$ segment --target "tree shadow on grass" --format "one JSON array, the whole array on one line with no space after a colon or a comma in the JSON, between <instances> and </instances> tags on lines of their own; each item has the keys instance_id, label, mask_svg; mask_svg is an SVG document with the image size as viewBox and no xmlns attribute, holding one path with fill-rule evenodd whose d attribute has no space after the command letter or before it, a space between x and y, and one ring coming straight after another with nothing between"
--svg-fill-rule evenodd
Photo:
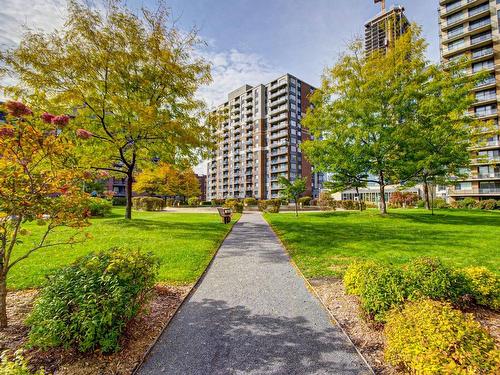
<instances>
[{"instance_id":1,"label":"tree shadow on grass","mask_svg":"<svg viewBox=\"0 0 500 375\"><path fill-rule=\"evenodd\" d=\"M292 317L272 315L258 314L243 306L229 306L224 300L205 299L198 301L191 300L185 304L164 333L138 373L141 375L162 373L167 374L324 374L365 374L370 372L340 330L333 327L323 328L301 316Z\"/></svg>"}]
</instances>

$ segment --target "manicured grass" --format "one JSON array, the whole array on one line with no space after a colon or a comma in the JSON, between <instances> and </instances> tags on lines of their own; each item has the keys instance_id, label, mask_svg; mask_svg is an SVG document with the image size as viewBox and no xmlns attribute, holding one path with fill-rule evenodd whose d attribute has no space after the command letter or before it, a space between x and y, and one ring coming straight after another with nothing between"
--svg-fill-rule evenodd
<instances>
[{"instance_id":1,"label":"manicured grass","mask_svg":"<svg viewBox=\"0 0 500 375\"><path fill-rule=\"evenodd\" d=\"M353 259L372 259L399 264L420 256L440 257L445 263L459 267L474 266L484 266L500 275L500 212L449 210L440 210L433 216L426 210L390 210L389 216L381 216L375 209L362 212L302 213L298 218L290 214L266 214L265 217L285 244L293 259L306 276L312 278L318 277L339 276Z\"/></svg>"},{"instance_id":2,"label":"manicured grass","mask_svg":"<svg viewBox=\"0 0 500 375\"><path fill-rule=\"evenodd\" d=\"M161 260L158 281L179 284L192 283L202 274L219 245L232 226L222 224L217 214L162 213L154 212L134 212L132 221L123 220L124 209L116 208L111 217L91 220L93 224L84 230L93 237L83 243L71 246L60 246L39 250L13 268L9 275L8 284L9 289L20 289L41 286L47 273L56 268L70 263L79 257L94 251L104 250L116 246L139 248L146 252L153 252ZM32 233L22 238L23 242L15 252L13 258L22 253L23 248L40 238L39 234L44 228L31 223L27 228ZM57 242L74 232L66 228L52 234L51 241Z\"/></svg>"}]
</instances>

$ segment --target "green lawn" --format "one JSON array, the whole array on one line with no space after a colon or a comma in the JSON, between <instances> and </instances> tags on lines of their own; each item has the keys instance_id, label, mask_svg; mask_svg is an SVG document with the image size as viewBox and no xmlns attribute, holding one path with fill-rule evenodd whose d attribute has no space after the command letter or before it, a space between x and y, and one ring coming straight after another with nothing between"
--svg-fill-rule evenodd
<instances>
[{"instance_id":1,"label":"green lawn","mask_svg":"<svg viewBox=\"0 0 500 375\"><path fill-rule=\"evenodd\" d=\"M40 250L14 267L10 273L8 281L8 289L21 289L39 286L44 280L47 273L55 268L68 264L77 258L90 252L102 250L115 246L121 246L133 248L139 248L145 251L152 252L160 259L161 263L158 280L163 282L184 284L194 282L202 273L210 261L215 251L231 227L221 224L218 214L204 214L141 212L134 212L132 221L123 220L124 209L116 208L111 217L92 220L92 225L84 230L92 234L92 238L83 243L64 247L60 246ZM23 242L15 252L13 259L22 252L22 248L40 237L37 233L41 232L44 228L29 224L26 228L32 233L22 238ZM69 230L65 229L57 232L51 237L54 242L67 236Z\"/></svg>"},{"instance_id":2,"label":"green lawn","mask_svg":"<svg viewBox=\"0 0 500 375\"><path fill-rule=\"evenodd\" d=\"M485 266L500 275L500 212L440 210L433 216L425 210L400 210L390 210L389 216L381 216L375 209L363 212L301 213L298 219L292 214L266 214L265 217L285 244L293 259L306 276L311 278L333 276L339 276L349 263L356 259L372 259L399 264L415 257L426 256L438 257L448 264L459 267L472 266Z\"/></svg>"}]
</instances>

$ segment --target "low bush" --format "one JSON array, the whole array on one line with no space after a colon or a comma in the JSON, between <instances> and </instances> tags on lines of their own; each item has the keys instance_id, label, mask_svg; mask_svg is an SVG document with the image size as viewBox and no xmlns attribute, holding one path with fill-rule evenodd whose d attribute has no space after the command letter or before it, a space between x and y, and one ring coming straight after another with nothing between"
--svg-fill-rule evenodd
<instances>
[{"instance_id":1,"label":"low bush","mask_svg":"<svg viewBox=\"0 0 500 375\"><path fill-rule=\"evenodd\" d=\"M464 314L452 308L450 304L427 300L423 300L407 304L402 311L394 311L388 314L387 323L385 327L386 342L385 355L387 361L404 373L421 374L494 374L500 367L500 353L495 347L495 340L473 318L471 314Z\"/></svg>"},{"instance_id":2,"label":"low bush","mask_svg":"<svg viewBox=\"0 0 500 375\"><path fill-rule=\"evenodd\" d=\"M312 200L312 198L308 196L306 196L298 199L298 204L302 206L309 206Z\"/></svg>"},{"instance_id":3,"label":"low bush","mask_svg":"<svg viewBox=\"0 0 500 375\"><path fill-rule=\"evenodd\" d=\"M249 198L245 198L244 201L244 205L247 206L257 206L257 200L255 198L251 198L251 197Z\"/></svg>"},{"instance_id":4,"label":"low bush","mask_svg":"<svg viewBox=\"0 0 500 375\"><path fill-rule=\"evenodd\" d=\"M193 207L200 206L201 202L201 200L197 197L192 197L188 199L188 205Z\"/></svg>"},{"instance_id":5,"label":"low bush","mask_svg":"<svg viewBox=\"0 0 500 375\"><path fill-rule=\"evenodd\" d=\"M131 199L133 204L134 209L138 210L153 211L158 211L162 210L165 206L165 202L162 198L150 197L135 197Z\"/></svg>"},{"instance_id":6,"label":"low bush","mask_svg":"<svg viewBox=\"0 0 500 375\"><path fill-rule=\"evenodd\" d=\"M114 197L113 196L112 201L113 206L126 206L126 201L127 201L125 197Z\"/></svg>"},{"instance_id":7,"label":"low bush","mask_svg":"<svg viewBox=\"0 0 500 375\"><path fill-rule=\"evenodd\" d=\"M281 201L280 199L272 199L270 200L261 200L258 202L258 206L259 210L263 212L274 213L280 213Z\"/></svg>"},{"instance_id":8,"label":"low bush","mask_svg":"<svg viewBox=\"0 0 500 375\"><path fill-rule=\"evenodd\" d=\"M422 257L414 260L404 266L404 277L408 295L408 299L413 300L421 299L425 297L437 300L443 300L450 301L454 303L462 303L464 296L470 293L469 283L462 273L456 271L445 265L437 258Z\"/></svg>"},{"instance_id":9,"label":"low bush","mask_svg":"<svg viewBox=\"0 0 500 375\"><path fill-rule=\"evenodd\" d=\"M425 201L423 200L418 200L416 204L417 208L424 208L425 206Z\"/></svg>"},{"instance_id":10,"label":"low bush","mask_svg":"<svg viewBox=\"0 0 500 375\"><path fill-rule=\"evenodd\" d=\"M244 207L243 203L238 201L239 200L227 200L223 207L226 208L231 209L233 212L238 213L242 213L244 209Z\"/></svg>"},{"instance_id":11,"label":"low bush","mask_svg":"<svg viewBox=\"0 0 500 375\"><path fill-rule=\"evenodd\" d=\"M359 296L362 292L364 284L367 278L367 274L375 269L381 266L377 263L372 261L355 261L349 265L343 277L343 282L347 293L353 295Z\"/></svg>"},{"instance_id":12,"label":"low bush","mask_svg":"<svg viewBox=\"0 0 500 375\"><path fill-rule=\"evenodd\" d=\"M320 193L317 203L321 210L326 211L335 210L336 208L336 203L332 196L330 192L324 191Z\"/></svg>"},{"instance_id":13,"label":"low bush","mask_svg":"<svg viewBox=\"0 0 500 375\"><path fill-rule=\"evenodd\" d=\"M499 277L484 267L471 267L463 270L465 276L469 282L471 295L473 296L477 304L485 306L494 310L500 310L500 277Z\"/></svg>"},{"instance_id":14,"label":"low bush","mask_svg":"<svg viewBox=\"0 0 500 375\"><path fill-rule=\"evenodd\" d=\"M168 207L174 207L176 203L176 200L172 198L167 198L165 201L165 206Z\"/></svg>"},{"instance_id":15,"label":"low bush","mask_svg":"<svg viewBox=\"0 0 500 375\"><path fill-rule=\"evenodd\" d=\"M434 208L441 209L445 209L450 207L450 206L446 201L445 199L441 198L436 198L433 202Z\"/></svg>"},{"instance_id":16,"label":"low bush","mask_svg":"<svg viewBox=\"0 0 500 375\"><path fill-rule=\"evenodd\" d=\"M202 206L210 206L213 204L209 201L203 201L202 204Z\"/></svg>"},{"instance_id":17,"label":"low bush","mask_svg":"<svg viewBox=\"0 0 500 375\"><path fill-rule=\"evenodd\" d=\"M393 208L410 207L414 207L417 203L419 198L417 194L416 193L408 192L402 192L399 191L392 193L390 198L389 201L389 206Z\"/></svg>"},{"instance_id":18,"label":"low bush","mask_svg":"<svg viewBox=\"0 0 500 375\"><path fill-rule=\"evenodd\" d=\"M57 347L75 347L82 352L92 351L98 348L104 353L119 350L119 339L127 323L140 312L142 306L149 296L155 281L158 263L151 255L142 254L137 251L114 248L108 251L89 255L64 268L58 270L52 274L36 300L32 311L27 320L27 324L31 329L29 333L29 345L42 348Z\"/></svg>"},{"instance_id":19,"label":"low bush","mask_svg":"<svg viewBox=\"0 0 500 375\"><path fill-rule=\"evenodd\" d=\"M113 205L111 201L102 198L98 198L92 197L88 199L89 205L89 210L92 217L103 217L107 216L111 213L112 207Z\"/></svg>"},{"instance_id":20,"label":"low bush","mask_svg":"<svg viewBox=\"0 0 500 375\"><path fill-rule=\"evenodd\" d=\"M472 209L477 208L478 203L475 199L471 198L465 198L465 199L457 201L456 200L456 204L457 208L464 209Z\"/></svg>"},{"instance_id":21,"label":"low bush","mask_svg":"<svg viewBox=\"0 0 500 375\"><path fill-rule=\"evenodd\" d=\"M366 208L366 203L363 201L345 200L341 200L343 201L338 201L336 202L336 206L337 208L341 208L345 210L360 210L360 205L363 210L367 209Z\"/></svg>"},{"instance_id":22,"label":"low bush","mask_svg":"<svg viewBox=\"0 0 500 375\"><path fill-rule=\"evenodd\" d=\"M393 308L401 305L405 302L407 295L404 280L404 276L402 270L397 267L389 265L379 266L381 265L373 265L364 269L366 273L359 282L359 294L361 306L368 315L375 320L381 322L385 321L386 313Z\"/></svg>"},{"instance_id":23,"label":"low bush","mask_svg":"<svg viewBox=\"0 0 500 375\"><path fill-rule=\"evenodd\" d=\"M315 207L318 206L318 199L312 199L310 203L310 207L311 206Z\"/></svg>"},{"instance_id":24,"label":"low bush","mask_svg":"<svg viewBox=\"0 0 500 375\"><path fill-rule=\"evenodd\" d=\"M212 199L211 202L212 206L215 207L221 207L225 202L225 200L223 199Z\"/></svg>"},{"instance_id":25,"label":"low bush","mask_svg":"<svg viewBox=\"0 0 500 375\"><path fill-rule=\"evenodd\" d=\"M500 206L496 200L492 199L487 199L489 200L483 200L478 202L478 207L483 210L495 210L498 206L500 209Z\"/></svg>"},{"instance_id":26,"label":"low bush","mask_svg":"<svg viewBox=\"0 0 500 375\"><path fill-rule=\"evenodd\" d=\"M44 375L45 373L43 369L41 369L33 373L29 368L27 362L22 355L21 351L17 351L14 356L12 360L8 358L7 351L4 351L0 357L0 374L5 375Z\"/></svg>"},{"instance_id":27,"label":"low bush","mask_svg":"<svg viewBox=\"0 0 500 375\"><path fill-rule=\"evenodd\" d=\"M366 208L378 208L377 204L374 202L368 201L364 201L364 202L366 206Z\"/></svg>"}]
</instances>

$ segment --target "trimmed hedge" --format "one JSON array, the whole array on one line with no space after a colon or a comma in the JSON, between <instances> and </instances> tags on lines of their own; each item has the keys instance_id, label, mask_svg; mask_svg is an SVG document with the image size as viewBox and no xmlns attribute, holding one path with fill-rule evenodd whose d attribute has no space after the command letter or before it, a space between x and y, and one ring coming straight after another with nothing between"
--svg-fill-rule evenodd
<instances>
[{"instance_id":1,"label":"trimmed hedge","mask_svg":"<svg viewBox=\"0 0 500 375\"><path fill-rule=\"evenodd\" d=\"M162 210L165 206L165 202L162 198L150 197L134 197L132 198L133 208L137 210L154 211L158 211Z\"/></svg>"},{"instance_id":2,"label":"trimmed hedge","mask_svg":"<svg viewBox=\"0 0 500 375\"><path fill-rule=\"evenodd\" d=\"M336 201L336 206L337 208L341 208L345 210L360 210L360 205L363 210L367 209L366 208L366 203L363 201L345 200L341 200L343 201Z\"/></svg>"},{"instance_id":3,"label":"trimmed hedge","mask_svg":"<svg viewBox=\"0 0 500 375\"><path fill-rule=\"evenodd\" d=\"M312 200L312 197L306 196L298 199L298 204L302 206L309 206Z\"/></svg>"},{"instance_id":4,"label":"trimmed hedge","mask_svg":"<svg viewBox=\"0 0 500 375\"><path fill-rule=\"evenodd\" d=\"M193 207L200 206L201 204L201 200L197 197L192 197L188 199L188 205Z\"/></svg>"},{"instance_id":5,"label":"trimmed hedge","mask_svg":"<svg viewBox=\"0 0 500 375\"><path fill-rule=\"evenodd\" d=\"M244 204L236 200L227 200L223 207L231 210L236 213L242 213L244 208Z\"/></svg>"},{"instance_id":6,"label":"trimmed hedge","mask_svg":"<svg viewBox=\"0 0 500 375\"><path fill-rule=\"evenodd\" d=\"M29 333L29 345L42 348L57 347L76 347L81 353L99 349L103 352L113 352L119 350L119 339L127 323L139 313L144 303L149 297L156 277L158 262L150 255L142 254L136 250L113 248L108 251L89 255L79 259L71 265L58 270L52 274L36 300L32 311L27 320L27 324L31 329Z\"/></svg>"},{"instance_id":7,"label":"trimmed hedge","mask_svg":"<svg viewBox=\"0 0 500 375\"><path fill-rule=\"evenodd\" d=\"M279 213L280 211L281 203L282 203L281 199L272 199L270 200L262 200L258 202L258 207L260 211L270 213Z\"/></svg>"},{"instance_id":8,"label":"trimmed hedge","mask_svg":"<svg viewBox=\"0 0 500 375\"><path fill-rule=\"evenodd\" d=\"M112 205L115 206L126 206L127 199L124 197L113 197L112 200Z\"/></svg>"},{"instance_id":9,"label":"trimmed hedge","mask_svg":"<svg viewBox=\"0 0 500 375\"><path fill-rule=\"evenodd\" d=\"M112 207L113 205L111 201L101 198L92 197L88 199L89 205L89 210L92 217L103 217L107 216L111 213Z\"/></svg>"},{"instance_id":10,"label":"trimmed hedge","mask_svg":"<svg viewBox=\"0 0 500 375\"><path fill-rule=\"evenodd\" d=\"M250 198L245 198L244 201L244 205L247 206L257 206L257 202L258 203L256 199L254 198L248 197Z\"/></svg>"},{"instance_id":11,"label":"trimmed hedge","mask_svg":"<svg viewBox=\"0 0 500 375\"><path fill-rule=\"evenodd\" d=\"M402 311L394 310L389 314L385 328L386 341L385 356L386 360L404 373L421 374L494 374L500 367L500 353L495 347L495 340L473 318L471 314L464 314L452 308L450 304L429 300L423 300L407 304Z\"/></svg>"}]
</instances>

